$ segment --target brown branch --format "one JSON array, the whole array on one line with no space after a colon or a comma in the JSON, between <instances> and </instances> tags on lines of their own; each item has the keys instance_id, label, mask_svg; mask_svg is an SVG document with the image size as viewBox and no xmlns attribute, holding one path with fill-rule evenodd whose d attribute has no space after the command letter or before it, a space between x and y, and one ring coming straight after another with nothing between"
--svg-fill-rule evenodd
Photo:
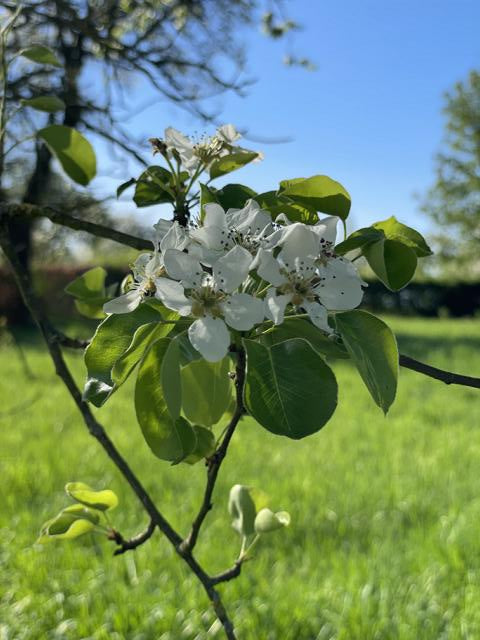
<instances>
[{"instance_id":1,"label":"brown branch","mask_svg":"<svg viewBox=\"0 0 480 640\"><path fill-rule=\"evenodd\" d=\"M237 426L242 416L245 412L243 401L243 390L245 379L246 364L245 353L243 349L236 350L237 356L237 361L235 378L236 398L236 410L227 428L223 439L220 446L209 460L207 470L207 481L203 499L200 509L192 525L190 532L183 542L181 548L187 552L191 552L194 548L197 541L200 529L208 513L212 507L212 496L220 467L226 455L229 444Z\"/></svg>"},{"instance_id":2,"label":"brown branch","mask_svg":"<svg viewBox=\"0 0 480 640\"><path fill-rule=\"evenodd\" d=\"M61 225L79 231L83 231L95 236L111 240L138 250L153 250L152 242L147 240L130 235L116 230L106 226L80 219L52 208L23 203L0 203L0 218L35 218L44 217L56 224Z\"/></svg>"},{"instance_id":3,"label":"brown branch","mask_svg":"<svg viewBox=\"0 0 480 640\"><path fill-rule=\"evenodd\" d=\"M133 550L145 543L153 534L156 529L156 524L152 518L145 530L129 539L125 539L118 531L112 530L109 536L119 547L113 552L115 556L120 555L130 550Z\"/></svg>"},{"instance_id":4,"label":"brown branch","mask_svg":"<svg viewBox=\"0 0 480 640\"><path fill-rule=\"evenodd\" d=\"M437 368L419 361L404 354L399 354L399 364L403 367L417 372L443 382L448 385L453 384L461 385L476 388L480 388L480 378L462 375Z\"/></svg>"},{"instance_id":5,"label":"brown branch","mask_svg":"<svg viewBox=\"0 0 480 640\"><path fill-rule=\"evenodd\" d=\"M241 570L244 560L239 559L235 563L231 568L214 576L211 577L211 582L215 585L219 584L223 582L227 582L239 576L241 572Z\"/></svg>"},{"instance_id":6,"label":"brown branch","mask_svg":"<svg viewBox=\"0 0 480 640\"><path fill-rule=\"evenodd\" d=\"M98 441L132 489L155 525L167 538L201 583L223 627L228 640L237 640L233 625L226 611L219 594L215 588L216 582L206 573L193 556L190 549L184 549L182 538L160 512L150 496L107 434L105 430L92 413L88 404L83 401L79 390L63 357L57 333L44 315L35 295L32 290L28 274L20 262L11 242L5 216L0 218L0 245L11 265L16 282L24 301L40 331L45 341L57 374L67 388L82 416L89 433Z\"/></svg>"}]
</instances>

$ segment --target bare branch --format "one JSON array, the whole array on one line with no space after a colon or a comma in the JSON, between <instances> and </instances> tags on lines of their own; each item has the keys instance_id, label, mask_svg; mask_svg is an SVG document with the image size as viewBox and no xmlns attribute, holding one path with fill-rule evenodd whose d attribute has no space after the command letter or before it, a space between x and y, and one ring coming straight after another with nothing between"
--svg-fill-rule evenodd
<instances>
[{"instance_id":1,"label":"bare branch","mask_svg":"<svg viewBox=\"0 0 480 640\"><path fill-rule=\"evenodd\" d=\"M153 246L150 241L127 234L102 225L83 220L71 215L57 210L51 207L46 207L24 203L0 203L0 218L33 218L44 217L48 219L52 222L79 231L83 231L95 236L111 240L138 250L152 250Z\"/></svg>"},{"instance_id":2,"label":"bare branch","mask_svg":"<svg viewBox=\"0 0 480 640\"><path fill-rule=\"evenodd\" d=\"M145 530L130 539L125 539L117 530L112 530L109 536L119 547L114 551L114 555L120 555L130 550L133 550L145 543L152 536L156 529L156 522L152 519Z\"/></svg>"},{"instance_id":3,"label":"bare branch","mask_svg":"<svg viewBox=\"0 0 480 640\"><path fill-rule=\"evenodd\" d=\"M417 372L443 382L448 385L454 384L476 388L480 388L480 378L462 375L437 368L414 359L404 354L400 354L399 359L400 366Z\"/></svg>"}]
</instances>

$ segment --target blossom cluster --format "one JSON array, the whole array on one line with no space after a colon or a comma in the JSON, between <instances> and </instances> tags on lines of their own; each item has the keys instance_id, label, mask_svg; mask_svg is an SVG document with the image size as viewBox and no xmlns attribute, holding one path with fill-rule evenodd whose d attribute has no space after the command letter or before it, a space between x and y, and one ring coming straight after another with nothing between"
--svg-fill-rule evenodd
<instances>
[{"instance_id":1,"label":"blossom cluster","mask_svg":"<svg viewBox=\"0 0 480 640\"><path fill-rule=\"evenodd\" d=\"M204 204L204 219L196 226L182 227L176 222L161 220L155 226L154 251L139 255L133 266L133 282L127 292L105 304L105 313L127 313L133 311L145 298L153 296L179 315L192 320L187 331L191 344L207 360L213 362L220 360L226 355L232 342L231 332L253 332L268 324L280 325L286 316L306 314L314 325L327 334L333 332L328 322L328 312L353 309L361 303L364 284L352 262L335 254L336 227L339 219L333 216L326 217L311 225L290 221L283 213L274 219L252 199L241 209L224 209L217 203Z\"/></svg>"}]
</instances>

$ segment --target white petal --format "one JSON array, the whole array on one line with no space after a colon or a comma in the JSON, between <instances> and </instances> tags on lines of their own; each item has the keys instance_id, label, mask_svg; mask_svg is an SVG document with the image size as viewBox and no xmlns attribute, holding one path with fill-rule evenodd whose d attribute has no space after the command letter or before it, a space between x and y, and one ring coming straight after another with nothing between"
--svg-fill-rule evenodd
<instances>
[{"instance_id":1,"label":"white petal","mask_svg":"<svg viewBox=\"0 0 480 640\"><path fill-rule=\"evenodd\" d=\"M235 127L231 124L225 124L217 129L217 136L227 143L231 144L240 138L241 138L241 134L237 132Z\"/></svg>"},{"instance_id":2,"label":"white petal","mask_svg":"<svg viewBox=\"0 0 480 640\"><path fill-rule=\"evenodd\" d=\"M362 286L366 286L358 274L354 265L350 262L342 258L335 258L328 261L326 266L319 266L318 271L320 277L325 278L320 285L317 286L315 290L322 304L329 310L346 310L355 308L361 303L363 296L363 291Z\"/></svg>"},{"instance_id":3,"label":"white petal","mask_svg":"<svg viewBox=\"0 0 480 640\"><path fill-rule=\"evenodd\" d=\"M220 250L210 249L200 244L193 243L188 246L188 253L193 256L202 264L210 267L220 258L225 255L225 251Z\"/></svg>"},{"instance_id":4,"label":"white petal","mask_svg":"<svg viewBox=\"0 0 480 640\"><path fill-rule=\"evenodd\" d=\"M203 278L203 271L201 266L196 257L175 249L168 249L164 255L164 262L168 275L175 280L181 280L185 287L196 287L200 286Z\"/></svg>"},{"instance_id":5,"label":"white petal","mask_svg":"<svg viewBox=\"0 0 480 640\"><path fill-rule=\"evenodd\" d=\"M248 275L252 261L252 255L245 249L237 245L229 251L213 265L213 275L218 288L225 292L230 293L241 285Z\"/></svg>"},{"instance_id":6,"label":"white petal","mask_svg":"<svg viewBox=\"0 0 480 640\"><path fill-rule=\"evenodd\" d=\"M163 253L170 249L174 249L183 250L188 245L189 239L187 230L176 221L170 226L170 227L167 233L163 237L160 242L160 251Z\"/></svg>"},{"instance_id":7,"label":"white petal","mask_svg":"<svg viewBox=\"0 0 480 640\"><path fill-rule=\"evenodd\" d=\"M185 151L191 151L193 148L193 144L187 137L177 130L171 127L170 127L165 130L165 141L167 145L176 149L180 152Z\"/></svg>"},{"instance_id":8,"label":"white petal","mask_svg":"<svg viewBox=\"0 0 480 640\"><path fill-rule=\"evenodd\" d=\"M191 311L191 301L185 296L183 286L178 282L165 278L158 278L155 280L156 290L155 297L159 298L167 308L177 311L180 315L185 316L189 315Z\"/></svg>"},{"instance_id":9,"label":"white petal","mask_svg":"<svg viewBox=\"0 0 480 640\"><path fill-rule=\"evenodd\" d=\"M145 274L146 268L148 264L151 260L154 254L150 253L141 253L136 259L133 265L133 273L136 279L142 278Z\"/></svg>"},{"instance_id":10,"label":"white petal","mask_svg":"<svg viewBox=\"0 0 480 640\"><path fill-rule=\"evenodd\" d=\"M104 312L108 314L121 314L128 313L136 309L139 305L142 299L142 293L137 289L133 289L125 294L114 299L104 304L103 307Z\"/></svg>"},{"instance_id":11,"label":"white petal","mask_svg":"<svg viewBox=\"0 0 480 640\"><path fill-rule=\"evenodd\" d=\"M204 205L205 217L203 223L203 227L216 226L222 228L226 230L227 228L226 219L226 215L224 210L219 204L215 203L208 203Z\"/></svg>"},{"instance_id":12,"label":"white petal","mask_svg":"<svg viewBox=\"0 0 480 640\"><path fill-rule=\"evenodd\" d=\"M144 271L146 277L150 278L154 277L158 275L163 266L163 260L161 256L157 251L154 254L145 266Z\"/></svg>"},{"instance_id":13,"label":"white petal","mask_svg":"<svg viewBox=\"0 0 480 640\"><path fill-rule=\"evenodd\" d=\"M201 353L205 360L211 362L215 362L222 359L227 355L230 343L230 334L227 327L222 319L208 316L196 320L189 328L188 333L190 341L194 348Z\"/></svg>"},{"instance_id":14,"label":"white petal","mask_svg":"<svg viewBox=\"0 0 480 640\"><path fill-rule=\"evenodd\" d=\"M316 233L319 237L324 239L328 242L335 244L336 240L337 232L337 226L339 219L337 216L329 216L319 220L316 224L311 226L312 231Z\"/></svg>"},{"instance_id":15,"label":"white petal","mask_svg":"<svg viewBox=\"0 0 480 640\"><path fill-rule=\"evenodd\" d=\"M260 248L251 266L252 269L256 269L258 275L264 280L275 286L279 286L287 281L280 271L280 265L273 255L272 251L270 251Z\"/></svg>"},{"instance_id":16,"label":"white petal","mask_svg":"<svg viewBox=\"0 0 480 640\"><path fill-rule=\"evenodd\" d=\"M247 331L257 324L261 323L265 317L265 305L264 300L259 299L247 294L241 293L230 296L226 302L222 304L222 307L227 324L239 331Z\"/></svg>"},{"instance_id":17,"label":"white petal","mask_svg":"<svg viewBox=\"0 0 480 640\"><path fill-rule=\"evenodd\" d=\"M296 257L317 257L319 252L319 237L312 231L310 227L301 223L295 223L284 228L284 234L278 243L282 248L278 258L288 268L292 266Z\"/></svg>"},{"instance_id":18,"label":"white petal","mask_svg":"<svg viewBox=\"0 0 480 640\"><path fill-rule=\"evenodd\" d=\"M324 306L316 302L304 302L302 306L308 314L311 320L314 325L328 333L332 333L332 330L328 324L328 312Z\"/></svg>"},{"instance_id":19,"label":"white petal","mask_svg":"<svg viewBox=\"0 0 480 640\"><path fill-rule=\"evenodd\" d=\"M243 234L255 235L259 235L267 229L269 233L273 230L271 217L269 213L260 209L258 204L253 200L249 200L244 209L229 209L226 215L227 223L229 227Z\"/></svg>"},{"instance_id":20,"label":"white petal","mask_svg":"<svg viewBox=\"0 0 480 640\"><path fill-rule=\"evenodd\" d=\"M211 225L191 230L190 237L194 240L205 246L207 249L219 251L227 249L229 244L228 231L226 227L224 228L219 226Z\"/></svg>"},{"instance_id":21,"label":"white petal","mask_svg":"<svg viewBox=\"0 0 480 640\"><path fill-rule=\"evenodd\" d=\"M274 322L277 326L283 322L285 309L291 298L291 295L277 295L273 290L269 290L265 299L266 307L266 316Z\"/></svg>"},{"instance_id":22,"label":"white petal","mask_svg":"<svg viewBox=\"0 0 480 640\"><path fill-rule=\"evenodd\" d=\"M157 223L152 226L155 230L155 239L157 243L160 243L161 241L171 228L173 222L165 219L159 219Z\"/></svg>"}]
</instances>

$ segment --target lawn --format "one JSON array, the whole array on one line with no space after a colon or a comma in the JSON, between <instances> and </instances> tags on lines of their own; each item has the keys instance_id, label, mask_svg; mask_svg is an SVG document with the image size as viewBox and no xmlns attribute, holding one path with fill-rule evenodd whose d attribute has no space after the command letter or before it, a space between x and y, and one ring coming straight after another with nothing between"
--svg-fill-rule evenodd
<instances>
[{"instance_id":1,"label":"lawn","mask_svg":"<svg viewBox=\"0 0 480 640\"><path fill-rule=\"evenodd\" d=\"M270 495L272 507L290 510L292 526L263 540L238 580L221 587L241 640L480 639L480 396L478 390L449 386L402 369L398 398L386 419L375 406L349 362L334 364L340 387L340 405L333 419L321 432L300 442L275 437L247 420L236 432L215 493L215 504L198 547L198 558L213 572L230 566L238 553L239 541L230 526L226 506L229 489L235 482L260 487ZM99 487L108 485L118 493L122 502L113 514L114 523L126 536L139 530L147 523L132 493L84 427L73 404L54 373L39 341L30 338L22 345L34 378L29 378L14 346L2 346L0 365L0 640L9 640L172 640L222 637L201 588L159 534L135 552L114 558L112 543L99 537L42 546L34 544L41 523L69 502L62 490L67 481L80 480ZM204 473L203 465L171 467L153 457L141 437L132 411L131 385L126 385L97 415L175 526L185 533L200 497ZM391 320L403 351L438 366L480 376L480 320ZM81 356L68 356L80 382L84 374Z\"/></svg>"}]
</instances>

